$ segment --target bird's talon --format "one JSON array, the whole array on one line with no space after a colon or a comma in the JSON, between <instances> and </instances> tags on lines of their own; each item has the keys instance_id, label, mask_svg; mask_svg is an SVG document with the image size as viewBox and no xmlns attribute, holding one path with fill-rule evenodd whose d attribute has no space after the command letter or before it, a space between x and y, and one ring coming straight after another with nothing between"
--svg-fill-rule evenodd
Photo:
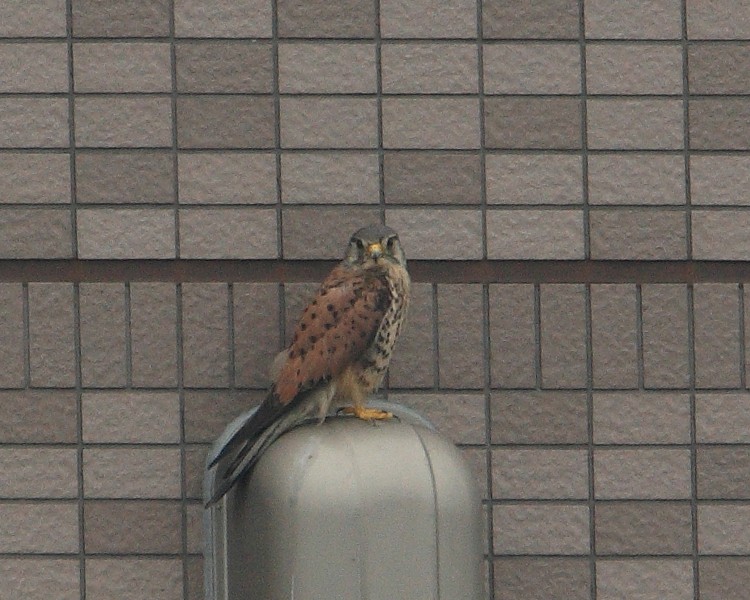
<instances>
[{"instance_id":1,"label":"bird's talon","mask_svg":"<svg viewBox=\"0 0 750 600\"><path fill-rule=\"evenodd\" d=\"M346 407L342 407L338 412L355 416L360 419L374 423L375 421L386 420L393 418L393 413L377 409L354 406L348 406Z\"/></svg>"}]
</instances>

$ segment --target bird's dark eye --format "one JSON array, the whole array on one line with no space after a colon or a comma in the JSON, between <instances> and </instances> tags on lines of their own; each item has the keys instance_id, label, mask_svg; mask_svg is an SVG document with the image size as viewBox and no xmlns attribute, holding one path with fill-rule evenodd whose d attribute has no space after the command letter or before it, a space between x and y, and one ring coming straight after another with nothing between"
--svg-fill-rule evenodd
<instances>
[{"instance_id":1,"label":"bird's dark eye","mask_svg":"<svg viewBox=\"0 0 750 600\"><path fill-rule=\"evenodd\" d=\"M392 252L395 248L396 244L396 237L391 237L387 239L386 245L387 249Z\"/></svg>"},{"instance_id":2,"label":"bird's dark eye","mask_svg":"<svg viewBox=\"0 0 750 600\"><path fill-rule=\"evenodd\" d=\"M350 243L354 244L360 250L364 250L364 243L361 239L357 238L351 238Z\"/></svg>"}]
</instances>

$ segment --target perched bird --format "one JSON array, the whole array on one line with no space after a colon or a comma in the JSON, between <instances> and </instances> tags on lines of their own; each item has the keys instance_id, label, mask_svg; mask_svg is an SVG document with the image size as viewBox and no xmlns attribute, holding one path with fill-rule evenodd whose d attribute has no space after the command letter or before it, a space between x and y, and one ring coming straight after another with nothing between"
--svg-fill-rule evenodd
<instances>
[{"instance_id":1,"label":"perched bird","mask_svg":"<svg viewBox=\"0 0 750 600\"><path fill-rule=\"evenodd\" d=\"M278 355L272 368L272 384L264 401L253 415L228 441L208 467L213 467L226 458L228 466L216 475L215 490L207 505L220 499L244 473L251 469L265 449L282 434L315 414L322 423L331 407L351 403L344 411L366 420L388 419L391 413L365 407L366 397L380 385L388 366L393 348L404 321L409 300L410 280L406 267L406 260L397 233L389 227L376 225L363 228L352 234L344 259L331 271L301 315L289 347Z\"/></svg>"}]
</instances>

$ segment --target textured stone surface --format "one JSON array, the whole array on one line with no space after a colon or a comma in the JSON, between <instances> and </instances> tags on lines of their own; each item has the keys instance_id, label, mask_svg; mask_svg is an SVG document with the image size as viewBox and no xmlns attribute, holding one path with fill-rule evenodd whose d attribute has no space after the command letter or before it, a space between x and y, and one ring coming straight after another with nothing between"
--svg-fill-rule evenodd
<instances>
[{"instance_id":1,"label":"textured stone surface","mask_svg":"<svg viewBox=\"0 0 750 600\"><path fill-rule=\"evenodd\" d=\"M692 231L693 259L716 260L750 260L750 240L746 235L750 222L750 212L735 210L712 211L704 210L694 210L692 214Z\"/></svg>"},{"instance_id":2,"label":"textured stone surface","mask_svg":"<svg viewBox=\"0 0 750 600\"><path fill-rule=\"evenodd\" d=\"M7 0L0 8L0 36L37 37L51 37L66 36L66 8L64 0Z\"/></svg>"},{"instance_id":3,"label":"textured stone surface","mask_svg":"<svg viewBox=\"0 0 750 600\"><path fill-rule=\"evenodd\" d=\"M690 67L689 74L690 91L694 94L750 94L750 44L698 43L689 45L688 58Z\"/></svg>"},{"instance_id":4,"label":"textured stone surface","mask_svg":"<svg viewBox=\"0 0 750 600\"><path fill-rule=\"evenodd\" d=\"M698 549L701 554L747 554L750 550L750 506L746 505L718 504L700 504L698 508Z\"/></svg>"},{"instance_id":5,"label":"textured stone surface","mask_svg":"<svg viewBox=\"0 0 750 600\"><path fill-rule=\"evenodd\" d=\"M690 139L692 148L703 150L719 149L746 150L750 149L750 98L744 97L727 97L725 98L694 98L690 100Z\"/></svg>"},{"instance_id":6,"label":"textured stone surface","mask_svg":"<svg viewBox=\"0 0 750 600\"><path fill-rule=\"evenodd\" d=\"M10 152L0 154L0 204L26 203L37 204L61 204L70 202L71 193L70 186L70 158L68 154L28 153L14 153Z\"/></svg>"},{"instance_id":7,"label":"textured stone surface","mask_svg":"<svg viewBox=\"0 0 750 600\"><path fill-rule=\"evenodd\" d=\"M180 498L180 450L176 448L133 448L85 448L83 454L84 494L86 498Z\"/></svg>"},{"instance_id":8,"label":"textured stone surface","mask_svg":"<svg viewBox=\"0 0 750 600\"><path fill-rule=\"evenodd\" d=\"M636 288L631 285L604 284L591 286L592 367L594 385L598 388L632 388L638 386L637 319Z\"/></svg>"},{"instance_id":9,"label":"textured stone surface","mask_svg":"<svg viewBox=\"0 0 750 600\"><path fill-rule=\"evenodd\" d=\"M170 209L152 209L81 209L77 211L78 257L85 259L125 259L148 258L169 258L175 256L174 241L174 212Z\"/></svg>"},{"instance_id":10,"label":"textured stone surface","mask_svg":"<svg viewBox=\"0 0 750 600\"><path fill-rule=\"evenodd\" d=\"M625 3L614 0L588 0L585 12L585 33L588 38L677 39L681 38L681 5L679 0L637 0Z\"/></svg>"},{"instance_id":11,"label":"textured stone surface","mask_svg":"<svg viewBox=\"0 0 750 600\"><path fill-rule=\"evenodd\" d=\"M510 4L502 0L488 0L483 3L483 34L485 38L554 38L577 39L579 35L579 12L578 3L574 0L524 0Z\"/></svg>"},{"instance_id":12,"label":"textured stone surface","mask_svg":"<svg viewBox=\"0 0 750 600\"><path fill-rule=\"evenodd\" d=\"M367 0L317 0L313 2L306 0L278 0L278 28L280 37L329 38L344 38L375 37L375 6Z\"/></svg>"},{"instance_id":13,"label":"textured stone surface","mask_svg":"<svg viewBox=\"0 0 750 600\"><path fill-rule=\"evenodd\" d=\"M750 499L750 450L746 447L733 447L710 446L697 448L697 494L699 499Z\"/></svg>"},{"instance_id":14,"label":"textured stone surface","mask_svg":"<svg viewBox=\"0 0 750 600\"><path fill-rule=\"evenodd\" d=\"M491 384L496 387L534 387L536 380L535 370L537 349L536 340L536 318L533 286L525 284L508 284L504 285L491 285L489 289L489 312L491 367Z\"/></svg>"},{"instance_id":15,"label":"textured stone surface","mask_svg":"<svg viewBox=\"0 0 750 600\"><path fill-rule=\"evenodd\" d=\"M741 0L739 5L733 0L715 0L710 3L706 3L699 0L687 0L687 30L689 38L698 39L702 38L713 39L746 39L750 37L750 16L745 9L745 0Z\"/></svg>"},{"instance_id":16,"label":"textured stone surface","mask_svg":"<svg viewBox=\"0 0 750 600\"><path fill-rule=\"evenodd\" d=\"M483 394L458 394L406 393L404 394L390 394L388 400L411 408L428 419L437 429L440 433L455 443L460 444L485 444L485 399Z\"/></svg>"},{"instance_id":17,"label":"textured stone surface","mask_svg":"<svg viewBox=\"0 0 750 600\"><path fill-rule=\"evenodd\" d=\"M388 380L391 388L429 388L436 384L437 370L437 349L433 329L434 316L433 285L413 282L407 320L399 338L388 371Z\"/></svg>"},{"instance_id":18,"label":"textured stone surface","mask_svg":"<svg viewBox=\"0 0 750 600\"><path fill-rule=\"evenodd\" d=\"M3 283L0 287L0 306L4 307L0 314L0 364L4 365L0 373L0 387L17 388L23 387L25 380L25 369L26 357L22 347L25 334L23 322L23 292L21 284Z\"/></svg>"},{"instance_id":19,"label":"textured stone surface","mask_svg":"<svg viewBox=\"0 0 750 600\"><path fill-rule=\"evenodd\" d=\"M584 258L583 215L581 210L492 210L487 213L487 245L488 257L492 259L552 259L556 260Z\"/></svg>"},{"instance_id":20,"label":"textured stone surface","mask_svg":"<svg viewBox=\"0 0 750 600\"><path fill-rule=\"evenodd\" d=\"M622 598L637 598L641 600L691 600L693 596L693 565L690 559L673 560L663 559L621 560L597 560L597 599L602 600L614 600Z\"/></svg>"},{"instance_id":21,"label":"textured stone surface","mask_svg":"<svg viewBox=\"0 0 750 600\"><path fill-rule=\"evenodd\" d=\"M439 377L440 388L482 388L484 384L483 338L484 334L483 319L479 318L483 313L482 286L469 284L457 285L438 285L437 297Z\"/></svg>"},{"instance_id":22,"label":"textured stone surface","mask_svg":"<svg viewBox=\"0 0 750 600\"><path fill-rule=\"evenodd\" d=\"M684 393L662 393L620 392L600 393L593 394L594 442L598 444L686 444L690 442L690 397Z\"/></svg>"},{"instance_id":23,"label":"textured stone surface","mask_svg":"<svg viewBox=\"0 0 750 600\"><path fill-rule=\"evenodd\" d=\"M669 98L635 99L590 98L587 102L588 144L591 149L679 149L683 147L683 101Z\"/></svg>"},{"instance_id":24,"label":"textured stone surface","mask_svg":"<svg viewBox=\"0 0 750 600\"><path fill-rule=\"evenodd\" d=\"M246 208L233 208L199 209L180 209L180 257L188 259L244 259L275 258L278 254L276 224L276 211L272 209Z\"/></svg>"},{"instance_id":25,"label":"textured stone surface","mask_svg":"<svg viewBox=\"0 0 750 600\"><path fill-rule=\"evenodd\" d=\"M37 502L22 503L0 503L0 551L7 553L39 553L76 554L79 548L78 531L78 506L73 502Z\"/></svg>"},{"instance_id":26,"label":"textured stone surface","mask_svg":"<svg viewBox=\"0 0 750 600\"><path fill-rule=\"evenodd\" d=\"M281 186L284 203L344 204L355 203L377 203L379 199L379 173L378 158L375 153L325 152L304 152L306 153L283 154L281 160Z\"/></svg>"},{"instance_id":27,"label":"textured stone surface","mask_svg":"<svg viewBox=\"0 0 750 600\"><path fill-rule=\"evenodd\" d=\"M691 469L689 449L675 448L602 449L598 447L594 452L594 469L596 474L595 494L598 499L672 499L689 498L691 491Z\"/></svg>"},{"instance_id":28,"label":"textured stone surface","mask_svg":"<svg viewBox=\"0 0 750 600\"><path fill-rule=\"evenodd\" d=\"M418 94L441 93L476 93L478 88L477 60L478 56L476 44L394 43L383 45L381 51L382 73L382 88L384 93L411 93Z\"/></svg>"},{"instance_id":29,"label":"textured stone surface","mask_svg":"<svg viewBox=\"0 0 750 600\"><path fill-rule=\"evenodd\" d=\"M175 32L178 37L271 37L272 33L271 15L272 11L270 0L216 0L208 4L200 0L176 0L174 4L174 22Z\"/></svg>"},{"instance_id":30,"label":"textured stone surface","mask_svg":"<svg viewBox=\"0 0 750 600\"><path fill-rule=\"evenodd\" d=\"M572 555L587 554L589 550L589 512L587 506L549 503L541 504L526 503L493 506L493 521L495 541L494 545L495 551L504 554L533 554Z\"/></svg>"},{"instance_id":31,"label":"textured stone surface","mask_svg":"<svg viewBox=\"0 0 750 600\"><path fill-rule=\"evenodd\" d=\"M742 600L746 594L750 580L750 572L747 568L750 564L750 559L743 557L720 557L718 558L701 558L699 564L701 598L705 600Z\"/></svg>"},{"instance_id":32,"label":"textured stone surface","mask_svg":"<svg viewBox=\"0 0 750 600\"><path fill-rule=\"evenodd\" d=\"M568 155L522 153L524 154L491 154L486 157L487 201L491 204L578 204L582 202L582 165L580 157ZM593 160L596 156L590 156L589 161Z\"/></svg>"},{"instance_id":33,"label":"textured stone surface","mask_svg":"<svg viewBox=\"0 0 750 600\"><path fill-rule=\"evenodd\" d=\"M170 4L168 0L119 0L115 3L108 0L76 0L73 4L73 32L76 37L145 37L168 36L170 28Z\"/></svg>"},{"instance_id":34,"label":"textured stone surface","mask_svg":"<svg viewBox=\"0 0 750 600\"><path fill-rule=\"evenodd\" d=\"M78 493L77 470L77 453L75 449L50 448L8 448L0 448L0 469L4 473L0 486L0 496L6 498L76 498Z\"/></svg>"},{"instance_id":35,"label":"textured stone surface","mask_svg":"<svg viewBox=\"0 0 750 600\"><path fill-rule=\"evenodd\" d=\"M750 185L750 156L742 155L695 155L690 158L691 182L691 198L693 204L704 205L750 205L750 200L746 192Z\"/></svg>"},{"instance_id":36,"label":"textured stone surface","mask_svg":"<svg viewBox=\"0 0 750 600\"><path fill-rule=\"evenodd\" d=\"M29 283L29 351L31 384L35 386L52 387L73 387L76 381L74 343L73 284L61 283Z\"/></svg>"},{"instance_id":37,"label":"textured stone surface","mask_svg":"<svg viewBox=\"0 0 750 600\"><path fill-rule=\"evenodd\" d=\"M176 80L177 90L182 93L269 93L273 91L272 48L270 43L263 41L248 42L244 41L190 41L176 44Z\"/></svg>"},{"instance_id":38,"label":"textured stone surface","mask_svg":"<svg viewBox=\"0 0 750 600\"><path fill-rule=\"evenodd\" d=\"M482 257L482 235L481 214L479 210L462 210L432 209L428 211L416 209L389 209L386 214L387 224L397 230L408 258L417 259L435 259L450 260L475 259Z\"/></svg>"},{"instance_id":39,"label":"textured stone surface","mask_svg":"<svg viewBox=\"0 0 750 600\"><path fill-rule=\"evenodd\" d=\"M76 92L170 92L172 87L170 69L170 48L168 43L131 42L127 43L100 42L96 43L78 43L73 46L73 58L75 67L74 80Z\"/></svg>"},{"instance_id":40,"label":"textured stone surface","mask_svg":"<svg viewBox=\"0 0 750 600\"><path fill-rule=\"evenodd\" d=\"M593 204L624 204L643 205L684 204L686 200L685 179L685 164L683 155L632 153L623 154L609 153L589 154L588 165L589 200ZM692 201L696 202L695 174L691 169ZM694 156L692 160L703 159Z\"/></svg>"},{"instance_id":41,"label":"textured stone surface","mask_svg":"<svg viewBox=\"0 0 750 600\"><path fill-rule=\"evenodd\" d=\"M621 44L599 43L587 44L586 53L587 90L588 94L662 94L681 95L683 86L682 67L682 47L678 44L653 44L637 43ZM693 67L692 61L690 67L691 75Z\"/></svg>"},{"instance_id":42,"label":"textured stone surface","mask_svg":"<svg viewBox=\"0 0 750 600\"><path fill-rule=\"evenodd\" d=\"M330 207L320 208L296 207L292 209L285 209L283 216L284 257L290 259L318 259L323 258L342 259L350 235L361 227L379 222L379 210L375 207ZM317 235L309 236L311 223L316 223ZM401 236L407 256L412 256L403 236Z\"/></svg>"},{"instance_id":43,"label":"textured stone surface","mask_svg":"<svg viewBox=\"0 0 750 600\"><path fill-rule=\"evenodd\" d=\"M284 43L279 46L279 88L282 93L375 93L377 88L376 83L376 49L373 43Z\"/></svg>"},{"instance_id":44,"label":"textured stone surface","mask_svg":"<svg viewBox=\"0 0 750 600\"><path fill-rule=\"evenodd\" d=\"M178 443L180 438L180 419L179 400L176 394L171 392L112 391L110 392L83 392L82 400L83 441L89 443Z\"/></svg>"},{"instance_id":45,"label":"textured stone surface","mask_svg":"<svg viewBox=\"0 0 750 600\"><path fill-rule=\"evenodd\" d=\"M588 495L588 472L587 451L583 449L540 449L524 448L520 449L500 448L492 450L493 486L493 498L506 499L586 499Z\"/></svg>"},{"instance_id":46,"label":"textured stone surface","mask_svg":"<svg viewBox=\"0 0 750 600\"><path fill-rule=\"evenodd\" d=\"M644 379L647 388L668 388L683 387L687 385L689 376L687 294L684 286L668 284L650 284L642 286L642 316Z\"/></svg>"},{"instance_id":47,"label":"textured stone surface","mask_svg":"<svg viewBox=\"0 0 750 600\"><path fill-rule=\"evenodd\" d=\"M383 144L385 148L414 148L465 149L478 148L480 144L479 115L479 103L473 98L439 98L417 97L404 98L386 97L383 101Z\"/></svg>"},{"instance_id":48,"label":"textured stone surface","mask_svg":"<svg viewBox=\"0 0 750 600\"><path fill-rule=\"evenodd\" d=\"M484 92L490 94L578 94L581 90L580 48L577 43L504 43L485 45L483 54L484 64Z\"/></svg>"},{"instance_id":49,"label":"textured stone surface","mask_svg":"<svg viewBox=\"0 0 750 600\"><path fill-rule=\"evenodd\" d=\"M174 386L177 380L176 309L176 296L174 284L164 283L132 282L130 286L130 324L132 381L135 386L163 387Z\"/></svg>"},{"instance_id":50,"label":"textured stone surface","mask_svg":"<svg viewBox=\"0 0 750 600\"><path fill-rule=\"evenodd\" d=\"M5 582L0 592L0 600L15 600L22 597L26 600L46 600L53 597L59 600L80 600L80 564L78 558L25 558L6 558L0 559L0 578Z\"/></svg>"},{"instance_id":51,"label":"textured stone surface","mask_svg":"<svg viewBox=\"0 0 750 600\"><path fill-rule=\"evenodd\" d=\"M750 400L750 396L745 393L735 393L721 394L702 393L696 395L696 438L698 442L707 443L750 443Z\"/></svg>"},{"instance_id":52,"label":"textured stone surface","mask_svg":"<svg viewBox=\"0 0 750 600\"><path fill-rule=\"evenodd\" d=\"M694 334L696 386L700 388L735 388L740 386L740 358L739 303L740 298L737 284L699 284L694 286L694 317L695 323Z\"/></svg>"},{"instance_id":53,"label":"textured stone surface","mask_svg":"<svg viewBox=\"0 0 750 600\"><path fill-rule=\"evenodd\" d=\"M72 238L71 215L68 209L35 208L31 209L21 208L0 208L0 258L20 259L41 258L47 259L60 258L68 258L72 256Z\"/></svg>"},{"instance_id":54,"label":"textured stone surface","mask_svg":"<svg viewBox=\"0 0 750 600\"><path fill-rule=\"evenodd\" d=\"M585 387L587 374L586 365L585 318L585 290L583 285L542 285L541 290L541 379L543 388L574 388Z\"/></svg>"},{"instance_id":55,"label":"textured stone surface","mask_svg":"<svg viewBox=\"0 0 750 600\"><path fill-rule=\"evenodd\" d=\"M272 204L276 202L276 166L274 156L269 153L200 152L196 153L180 153L178 161L178 171L180 186L180 203L185 204Z\"/></svg>"},{"instance_id":56,"label":"textured stone surface","mask_svg":"<svg viewBox=\"0 0 750 600\"><path fill-rule=\"evenodd\" d=\"M265 96L229 96L208 95L204 96L186 96L177 98L177 129L178 145L182 148L268 148L274 146L274 111L272 98Z\"/></svg>"},{"instance_id":57,"label":"textured stone surface","mask_svg":"<svg viewBox=\"0 0 750 600\"><path fill-rule=\"evenodd\" d=\"M77 151L75 162L77 203L106 203L123 204L140 203L166 204L174 202L174 174L173 157L169 151L125 151L115 150L97 151Z\"/></svg>"},{"instance_id":58,"label":"textured stone surface","mask_svg":"<svg viewBox=\"0 0 750 600\"><path fill-rule=\"evenodd\" d=\"M265 388L270 382L269 377L270 368L276 354L281 348L280 332L279 287L274 283L238 283L233 286L233 323L234 327L233 338L235 381L244 386Z\"/></svg>"},{"instance_id":59,"label":"textured stone surface","mask_svg":"<svg viewBox=\"0 0 750 600\"><path fill-rule=\"evenodd\" d=\"M0 43L0 92L5 93L68 92L68 65L67 44L62 43Z\"/></svg>"},{"instance_id":60,"label":"textured stone surface","mask_svg":"<svg viewBox=\"0 0 750 600\"><path fill-rule=\"evenodd\" d=\"M492 442L503 444L586 444L588 436L586 393L574 392L493 392L491 400L492 412Z\"/></svg>"},{"instance_id":61,"label":"textured stone surface","mask_svg":"<svg viewBox=\"0 0 750 600\"><path fill-rule=\"evenodd\" d=\"M227 286L221 283L189 283L182 286L182 311L184 384L189 387L223 387L229 384L229 330Z\"/></svg>"},{"instance_id":62,"label":"textured stone surface","mask_svg":"<svg viewBox=\"0 0 750 600\"><path fill-rule=\"evenodd\" d=\"M75 444L77 437L77 404L75 391L55 390L31 390L0 391L0 442L5 444L28 443L62 443Z\"/></svg>"},{"instance_id":63,"label":"textured stone surface","mask_svg":"<svg viewBox=\"0 0 750 600\"><path fill-rule=\"evenodd\" d=\"M154 600L180 600L182 596L182 566L179 560L172 558L92 558L86 560L86 598L90 600L108 600L115 598L122 600L137 600L143 598Z\"/></svg>"},{"instance_id":64,"label":"textured stone surface","mask_svg":"<svg viewBox=\"0 0 750 600\"><path fill-rule=\"evenodd\" d=\"M675 260L687 258L686 231L686 220L684 211L672 211L648 209L621 209L617 210L597 210L589 212L592 259L629 260Z\"/></svg>"},{"instance_id":65,"label":"textured stone surface","mask_svg":"<svg viewBox=\"0 0 750 600\"><path fill-rule=\"evenodd\" d=\"M543 557L503 557L494 560L494 569L495 597L511 600L588 600L590 587L590 569L586 560L581 558Z\"/></svg>"},{"instance_id":66,"label":"textured stone surface","mask_svg":"<svg viewBox=\"0 0 750 600\"><path fill-rule=\"evenodd\" d=\"M196 390L188 390L185 394L185 437L188 442L213 442L221 433L229 422L240 414L250 409L261 401L266 394L262 392L215 390L208 391Z\"/></svg>"},{"instance_id":67,"label":"textured stone surface","mask_svg":"<svg viewBox=\"0 0 750 600\"><path fill-rule=\"evenodd\" d=\"M476 5L470 0L455 0L449 4L438 0L382 0L380 6L380 22L381 32L384 37L451 38L475 37L477 32Z\"/></svg>"},{"instance_id":68,"label":"textured stone surface","mask_svg":"<svg viewBox=\"0 0 750 600\"><path fill-rule=\"evenodd\" d=\"M484 113L486 133L486 146L492 148L547 149L577 149L581 147L581 107L579 99L562 97L487 97L484 104Z\"/></svg>"},{"instance_id":69,"label":"textured stone surface","mask_svg":"<svg viewBox=\"0 0 750 600\"><path fill-rule=\"evenodd\" d=\"M88 387L123 387L126 383L126 343L125 286L120 283L83 283L79 287L80 307L81 364L82 384Z\"/></svg>"},{"instance_id":70,"label":"textured stone surface","mask_svg":"<svg viewBox=\"0 0 750 600\"><path fill-rule=\"evenodd\" d=\"M376 125L377 105L375 98L345 97L285 97L281 99L280 120L281 145L285 148L373 148L377 146L377 129Z\"/></svg>"},{"instance_id":71,"label":"textured stone surface","mask_svg":"<svg viewBox=\"0 0 750 600\"><path fill-rule=\"evenodd\" d=\"M68 121L68 102L67 98L51 97L22 97L0 97L0 148L9 148L13 147L24 148L42 147L47 148L60 148L67 147L69 142Z\"/></svg>"},{"instance_id":72,"label":"textured stone surface","mask_svg":"<svg viewBox=\"0 0 750 600\"><path fill-rule=\"evenodd\" d=\"M481 164L479 155L474 153L453 152L396 151L384 153L384 195L386 203L403 204L479 204L481 197Z\"/></svg>"},{"instance_id":73,"label":"textured stone surface","mask_svg":"<svg viewBox=\"0 0 750 600\"><path fill-rule=\"evenodd\" d=\"M125 97L115 96L84 96L75 98L76 130L76 145L84 147L167 147L172 146L171 102L169 98L156 96L129 96Z\"/></svg>"}]
</instances>

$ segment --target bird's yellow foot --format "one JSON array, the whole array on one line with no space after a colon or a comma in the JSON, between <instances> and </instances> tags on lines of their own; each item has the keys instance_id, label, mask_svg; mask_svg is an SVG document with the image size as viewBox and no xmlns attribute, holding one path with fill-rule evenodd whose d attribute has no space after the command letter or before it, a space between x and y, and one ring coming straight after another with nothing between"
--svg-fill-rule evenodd
<instances>
[{"instance_id":1,"label":"bird's yellow foot","mask_svg":"<svg viewBox=\"0 0 750 600\"><path fill-rule=\"evenodd\" d=\"M358 406L348 406L341 409L344 414L352 415L360 419L368 421L385 420L393 418L393 413L386 411Z\"/></svg>"}]
</instances>

